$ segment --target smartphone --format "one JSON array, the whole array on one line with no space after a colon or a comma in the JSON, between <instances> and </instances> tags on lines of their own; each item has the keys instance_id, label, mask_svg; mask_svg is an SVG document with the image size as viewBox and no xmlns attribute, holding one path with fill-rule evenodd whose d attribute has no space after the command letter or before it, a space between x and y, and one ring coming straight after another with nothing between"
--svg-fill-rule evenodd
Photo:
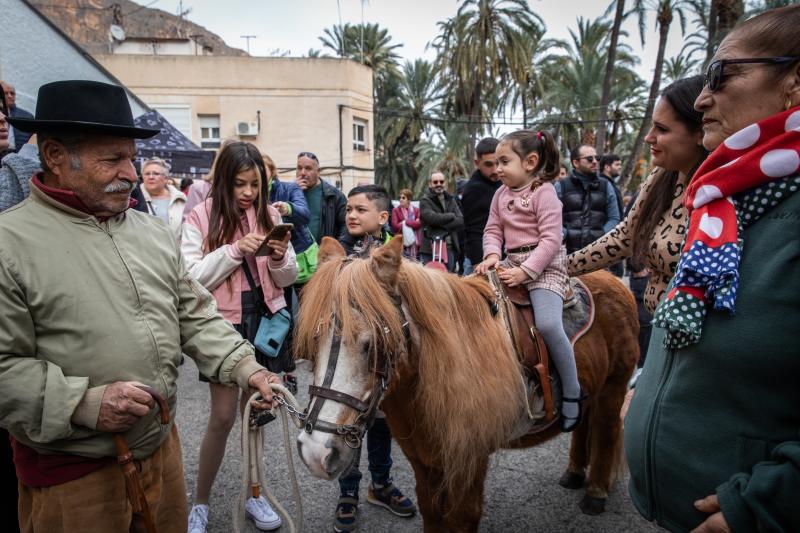
<instances>
[{"instance_id":1,"label":"smartphone","mask_svg":"<svg viewBox=\"0 0 800 533\"><path fill-rule=\"evenodd\" d=\"M267 243L271 240L283 240L288 232L290 232L295 227L290 223L285 223L274 226L254 255L257 256L267 256L272 254L273 250Z\"/></svg>"}]
</instances>

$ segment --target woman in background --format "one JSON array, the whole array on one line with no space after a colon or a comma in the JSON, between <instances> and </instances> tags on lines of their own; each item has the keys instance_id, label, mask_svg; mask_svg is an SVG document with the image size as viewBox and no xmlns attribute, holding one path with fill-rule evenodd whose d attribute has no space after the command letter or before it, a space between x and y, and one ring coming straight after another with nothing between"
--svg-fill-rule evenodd
<instances>
[{"instance_id":1,"label":"woman in background","mask_svg":"<svg viewBox=\"0 0 800 533\"><path fill-rule=\"evenodd\" d=\"M401 189L399 197L399 206L393 208L391 215L391 223L392 229L395 235L404 235L404 256L414 260L418 259L419 244L421 243L421 230L422 224L419 218L419 210L411 204L412 198L412 191L409 189ZM404 227L410 228L414 236L414 243L410 245L405 244L406 241L404 231Z\"/></svg>"}]
</instances>

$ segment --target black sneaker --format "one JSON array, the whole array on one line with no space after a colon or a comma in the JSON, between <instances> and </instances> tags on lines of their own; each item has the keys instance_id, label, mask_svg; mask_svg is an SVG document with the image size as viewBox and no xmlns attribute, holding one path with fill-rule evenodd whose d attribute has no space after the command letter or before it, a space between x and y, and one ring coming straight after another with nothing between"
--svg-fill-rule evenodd
<instances>
[{"instance_id":1,"label":"black sneaker","mask_svg":"<svg viewBox=\"0 0 800 533\"><path fill-rule=\"evenodd\" d=\"M283 382L285 387L295 396L298 392L298 384L297 379L294 375L287 373L283 374Z\"/></svg>"},{"instance_id":2,"label":"black sneaker","mask_svg":"<svg viewBox=\"0 0 800 533\"><path fill-rule=\"evenodd\" d=\"M356 531L358 522L357 514L358 512L358 499L347 495L341 495L338 501L335 513L333 531L340 533Z\"/></svg>"},{"instance_id":3,"label":"black sneaker","mask_svg":"<svg viewBox=\"0 0 800 533\"><path fill-rule=\"evenodd\" d=\"M367 501L372 504L383 507L399 517L410 517L415 515L417 510L412 501L390 482L381 488L375 488L371 483L368 490Z\"/></svg>"}]
</instances>

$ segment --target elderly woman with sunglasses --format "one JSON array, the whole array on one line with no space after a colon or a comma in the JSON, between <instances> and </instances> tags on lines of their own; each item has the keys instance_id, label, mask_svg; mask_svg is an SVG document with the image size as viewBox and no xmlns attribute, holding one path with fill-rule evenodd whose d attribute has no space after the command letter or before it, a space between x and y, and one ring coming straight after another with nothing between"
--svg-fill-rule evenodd
<instances>
[{"instance_id":1,"label":"elderly woman with sunglasses","mask_svg":"<svg viewBox=\"0 0 800 533\"><path fill-rule=\"evenodd\" d=\"M707 72L706 83L694 106L703 113L704 146L712 152L694 175L684 196L689 222L675 276L653 319L655 327L644 368L625 422L625 446L631 474L630 493L639 512L671 531L723 532L800 531L800 353L795 333L800 323L800 42L800 5L765 12L737 26L721 44Z\"/></svg>"}]
</instances>

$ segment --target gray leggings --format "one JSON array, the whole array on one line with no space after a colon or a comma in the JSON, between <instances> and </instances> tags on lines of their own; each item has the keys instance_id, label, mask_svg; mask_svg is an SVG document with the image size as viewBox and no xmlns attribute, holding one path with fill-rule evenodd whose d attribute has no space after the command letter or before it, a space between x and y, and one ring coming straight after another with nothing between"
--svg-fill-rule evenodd
<instances>
[{"instance_id":1,"label":"gray leggings","mask_svg":"<svg viewBox=\"0 0 800 533\"><path fill-rule=\"evenodd\" d=\"M534 289L529 292L535 316L536 327L542 334L552 360L555 364L562 382L563 392L564 397L576 398L580 396L580 385L578 379L573 348L564 330L562 317L563 309L563 298L555 292L545 289ZM565 411L577 410L577 404L565 404ZM571 416L570 412L565 412L565 416Z\"/></svg>"}]
</instances>

